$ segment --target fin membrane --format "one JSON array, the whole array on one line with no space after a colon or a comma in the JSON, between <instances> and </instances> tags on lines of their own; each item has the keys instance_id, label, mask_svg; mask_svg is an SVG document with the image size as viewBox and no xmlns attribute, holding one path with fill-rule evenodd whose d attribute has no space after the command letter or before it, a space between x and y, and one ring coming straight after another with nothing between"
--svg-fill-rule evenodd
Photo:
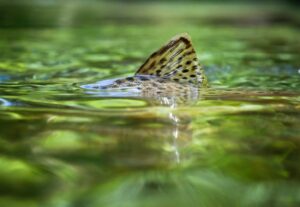
<instances>
[{"instance_id":1,"label":"fin membrane","mask_svg":"<svg viewBox=\"0 0 300 207\"><path fill-rule=\"evenodd\" d=\"M192 45L191 40L188 34L182 34L176 36L170 40L167 44L157 51L153 53L139 69L136 73L136 75L153 75L165 78L182 83L189 83L200 84L205 81L205 77L201 68L199 65L196 53Z\"/></svg>"}]
</instances>

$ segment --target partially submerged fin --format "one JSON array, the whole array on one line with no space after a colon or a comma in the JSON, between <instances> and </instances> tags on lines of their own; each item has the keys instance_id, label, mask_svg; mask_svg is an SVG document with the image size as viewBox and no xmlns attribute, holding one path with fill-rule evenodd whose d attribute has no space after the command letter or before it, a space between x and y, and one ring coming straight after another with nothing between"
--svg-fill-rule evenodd
<instances>
[{"instance_id":1,"label":"partially submerged fin","mask_svg":"<svg viewBox=\"0 0 300 207\"><path fill-rule=\"evenodd\" d=\"M206 84L206 79L204 73L199 65L196 53L192 45L190 36L185 33L176 36L171 39L167 44L157 51L153 53L139 69L136 73L136 75L154 75L160 77L167 78L171 80L183 83Z\"/></svg>"}]
</instances>

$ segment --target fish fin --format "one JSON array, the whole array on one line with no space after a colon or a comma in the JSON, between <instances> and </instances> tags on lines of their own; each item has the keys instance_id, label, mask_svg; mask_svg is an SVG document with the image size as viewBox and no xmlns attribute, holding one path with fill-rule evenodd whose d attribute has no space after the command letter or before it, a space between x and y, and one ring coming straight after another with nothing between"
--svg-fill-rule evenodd
<instances>
[{"instance_id":1,"label":"fish fin","mask_svg":"<svg viewBox=\"0 0 300 207\"><path fill-rule=\"evenodd\" d=\"M205 80L205 76L198 62L198 59L195 51L192 45L190 36L186 33L180 34L174 37L164 46L157 51L152 54L141 67L137 70L136 75L154 75L160 77L165 78L182 83L189 83L200 84Z\"/></svg>"}]
</instances>

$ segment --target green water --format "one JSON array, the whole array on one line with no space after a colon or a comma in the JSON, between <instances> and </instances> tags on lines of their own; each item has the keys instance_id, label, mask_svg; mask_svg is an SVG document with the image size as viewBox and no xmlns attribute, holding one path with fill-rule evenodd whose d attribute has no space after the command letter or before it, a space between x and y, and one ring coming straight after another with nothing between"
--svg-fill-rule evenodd
<instances>
[{"instance_id":1,"label":"green water","mask_svg":"<svg viewBox=\"0 0 300 207\"><path fill-rule=\"evenodd\" d=\"M16 5L0 7L15 13L13 18L0 19L0 112L0 206L25 207L47 206L51 207L146 206L202 206L206 207L259 206L300 206L300 56L299 19L294 12L283 21L276 21L271 19L292 10L273 7L243 7L233 12L228 8L194 5L162 5L126 6L117 14L111 4L109 8L93 5L87 7L66 5L60 6L57 13L56 6L46 4L36 8L32 6L20 7ZM137 98L98 97L83 90L80 85L105 79L132 75L149 55L175 34L187 32L191 35L200 60L204 66L211 88L250 92L237 95L207 94L195 102L173 108L156 104ZM263 95L256 95L256 90L263 91ZM209 12L214 7L218 12Z\"/></svg>"}]
</instances>

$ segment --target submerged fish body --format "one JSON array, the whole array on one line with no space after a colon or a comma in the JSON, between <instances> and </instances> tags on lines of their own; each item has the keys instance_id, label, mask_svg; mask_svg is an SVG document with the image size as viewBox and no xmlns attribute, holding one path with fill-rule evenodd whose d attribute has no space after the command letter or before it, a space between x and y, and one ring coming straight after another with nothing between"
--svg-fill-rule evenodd
<instances>
[{"instance_id":1,"label":"submerged fish body","mask_svg":"<svg viewBox=\"0 0 300 207\"><path fill-rule=\"evenodd\" d=\"M164 103L183 101L195 100L198 98L199 88L206 86L206 78L200 66L194 49L191 42L191 38L186 34L182 34L174 37L165 45L157 51L153 53L137 71L134 76L118 79L103 80L93 84L83 85L82 87L86 89L91 90L90 93L95 93L100 96L121 97L142 97L157 100Z\"/></svg>"},{"instance_id":2,"label":"submerged fish body","mask_svg":"<svg viewBox=\"0 0 300 207\"><path fill-rule=\"evenodd\" d=\"M169 104L181 101L190 101L198 99L198 88L195 84L187 83L180 83L168 80L168 79L146 75L138 75L134 76L128 77L121 79L112 79L108 80L100 81L96 83L82 86L86 89L93 90L98 96L107 97L107 96L114 97L140 97L157 100L161 103Z\"/></svg>"}]
</instances>

